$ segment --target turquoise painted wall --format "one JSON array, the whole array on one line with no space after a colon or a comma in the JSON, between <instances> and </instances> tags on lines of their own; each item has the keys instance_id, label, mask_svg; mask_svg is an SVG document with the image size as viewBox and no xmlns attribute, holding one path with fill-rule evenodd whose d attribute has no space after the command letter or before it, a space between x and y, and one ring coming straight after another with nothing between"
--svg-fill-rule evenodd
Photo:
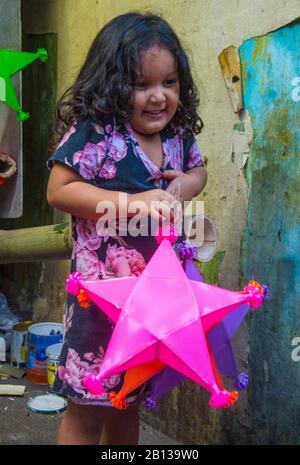
<instances>
[{"instance_id":1,"label":"turquoise painted wall","mask_svg":"<svg viewBox=\"0 0 300 465\"><path fill-rule=\"evenodd\" d=\"M292 339L300 334L300 24L293 24L266 35L246 41L240 48L243 79L244 107L250 112L253 126L253 145L245 170L250 192L247 228L243 238L241 258L241 271L242 283L254 278L269 286L271 294L270 302L256 314L252 314L249 322L250 334L250 348L249 365L251 380L249 392L249 405L253 442L260 444L300 444L300 361L292 361Z\"/></svg>"}]
</instances>

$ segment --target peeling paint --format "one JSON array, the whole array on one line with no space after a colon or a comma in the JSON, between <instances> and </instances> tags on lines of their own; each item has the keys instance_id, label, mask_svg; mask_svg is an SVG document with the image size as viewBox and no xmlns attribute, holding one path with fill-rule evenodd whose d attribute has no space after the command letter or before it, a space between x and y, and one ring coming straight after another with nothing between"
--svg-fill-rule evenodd
<instances>
[{"instance_id":1,"label":"peeling paint","mask_svg":"<svg viewBox=\"0 0 300 465\"><path fill-rule=\"evenodd\" d=\"M231 159L233 163L235 163L238 168L242 170L245 166L248 159L251 148L252 141L253 137L253 133L250 114L246 109L240 115L240 122L235 124L233 128L232 142L231 149Z\"/></svg>"},{"instance_id":2,"label":"peeling paint","mask_svg":"<svg viewBox=\"0 0 300 465\"><path fill-rule=\"evenodd\" d=\"M234 111L234 112L238 113L243 107L242 89L241 82L241 72L240 61L237 47L231 45L222 51L218 57L227 89L229 93Z\"/></svg>"},{"instance_id":3,"label":"peeling paint","mask_svg":"<svg viewBox=\"0 0 300 465\"><path fill-rule=\"evenodd\" d=\"M259 313L251 315L249 322L250 345L249 366L251 383L249 389L249 410L253 437L256 444L300 444L300 365L291 360L290 339L300 333L300 202L299 180L300 176L300 141L298 129L300 122L300 102L292 98L296 76L300 76L300 24L296 23L264 36L257 37L245 42L240 48L243 83L244 104L251 116L253 139L250 155L244 168L250 192L247 225L242 242L241 259L241 273L244 282L253 277L269 286L271 297L270 301Z\"/></svg>"}]
</instances>

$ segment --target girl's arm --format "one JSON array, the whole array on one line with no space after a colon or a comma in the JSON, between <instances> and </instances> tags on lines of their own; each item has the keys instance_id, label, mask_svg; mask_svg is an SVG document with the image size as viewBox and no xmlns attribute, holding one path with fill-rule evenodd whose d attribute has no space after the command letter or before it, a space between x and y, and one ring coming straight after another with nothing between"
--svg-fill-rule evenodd
<instances>
[{"instance_id":1,"label":"girl's arm","mask_svg":"<svg viewBox=\"0 0 300 465\"><path fill-rule=\"evenodd\" d=\"M180 171L174 170L168 170L164 172L164 177L170 181L171 181L166 191L173 192L174 189L178 181L180 182L180 195L182 201L188 201L192 200L192 198L201 193L205 186L207 181L207 170L203 167L194 167L184 173Z\"/></svg>"},{"instance_id":2,"label":"girl's arm","mask_svg":"<svg viewBox=\"0 0 300 465\"><path fill-rule=\"evenodd\" d=\"M112 202L117 209L118 203L118 192L98 188L89 184L78 174L72 169L60 163L55 162L50 173L47 190L47 200L50 205L62 211L82 218L93 219L98 219L101 215L95 211L98 203L104 200Z\"/></svg>"},{"instance_id":3,"label":"girl's arm","mask_svg":"<svg viewBox=\"0 0 300 465\"><path fill-rule=\"evenodd\" d=\"M52 168L48 182L47 195L47 200L49 204L57 209L81 218L92 219L98 219L102 214L96 212L97 206L101 201L110 201L114 206L118 214L119 208L119 196L120 192L99 188L89 184L79 175L73 170L60 162L55 162ZM168 193L159 189L155 189L137 194L128 195L128 204L138 200L143 202L141 210L141 215L150 215L157 220L161 217L157 205L150 204L154 201L161 203L161 212L163 217L170 218L170 209L169 204L174 198Z\"/></svg>"}]
</instances>

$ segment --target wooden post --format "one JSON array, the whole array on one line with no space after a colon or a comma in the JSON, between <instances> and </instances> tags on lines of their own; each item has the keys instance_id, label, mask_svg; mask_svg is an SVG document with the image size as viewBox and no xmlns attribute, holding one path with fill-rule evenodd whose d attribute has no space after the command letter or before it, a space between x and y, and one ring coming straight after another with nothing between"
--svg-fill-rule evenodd
<instances>
[{"instance_id":1,"label":"wooden post","mask_svg":"<svg viewBox=\"0 0 300 465\"><path fill-rule=\"evenodd\" d=\"M243 107L242 86L242 82L240 61L238 48L232 45L220 52L218 57L221 68L225 82L227 88L231 99L232 105L234 112L238 113Z\"/></svg>"},{"instance_id":2,"label":"wooden post","mask_svg":"<svg viewBox=\"0 0 300 465\"><path fill-rule=\"evenodd\" d=\"M33 262L45 260L58 260L69 259L71 255L72 244L71 229L71 224L66 224L50 225L38 227L13 230L0 230L0 264L11 263Z\"/></svg>"}]
</instances>

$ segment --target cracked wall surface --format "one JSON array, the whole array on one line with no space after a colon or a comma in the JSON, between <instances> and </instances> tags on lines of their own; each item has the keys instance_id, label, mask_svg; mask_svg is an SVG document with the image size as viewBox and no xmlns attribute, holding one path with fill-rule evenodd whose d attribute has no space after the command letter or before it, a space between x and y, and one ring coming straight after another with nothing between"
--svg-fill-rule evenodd
<instances>
[{"instance_id":1,"label":"cracked wall surface","mask_svg":"<svg viewBox=\"0 0 300 465\"><path fill-rule=\"evenodd\" d=\"M299 258L300 248L299 234L300 230L300 187L299 183L300 171L300 135L299 131L300 117L299 89L300 63L300 23L294 23L265 35L248 40L240 47L243 81L244 105L251 114L253 133L253 143L245 170L250 192L247 225L244 233L241 257L241 268L243 281L254 276L269 286L271 296L270 301L259 315L253 315L249 322L250 340L249 367L252 379L249 391L249 408L252 431L256 444L300 444L300 364L292 360L292 339L300 334L300 262Z\"/></svg>"}]
</instances>

